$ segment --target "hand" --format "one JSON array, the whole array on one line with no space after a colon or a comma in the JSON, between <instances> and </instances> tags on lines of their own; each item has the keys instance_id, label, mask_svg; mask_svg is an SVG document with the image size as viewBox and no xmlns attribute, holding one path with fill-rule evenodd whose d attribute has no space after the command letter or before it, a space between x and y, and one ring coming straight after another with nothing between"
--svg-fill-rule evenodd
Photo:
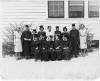
<instances>
[{"instance_id":1,"label":"hand","mask_svg":"<svg viewBox=\"0 0 100 81\"><path fill-rule=\"evenodd\" d=\"M59 46L55 49L59 49L60 47Z\"/></svg>"},{"instance_id":2,"label":"hand","mask_svg":"<svg viewBox=\"0 0 100 81\"><path fill-rule=\"evenodd\" d=\"M50 48L51 51L53 48Z\"/></svg>"},{"instance_id":3,"label":"hand","mask_svg":"<svg viewBox=\"0 0 100 81\"><path fill-rule=\"evenodd\" d=\"M45 50L45 48L42 49Z\"/></svg>"},{"instance_id":4,"label":"hand","mask_svg":"<svg viewBox=\"0 0 100 81\"><path fill-rule=\"evenodd\" d=\"M87 42L84 43L87 44Z\"/></svg>"},{"instance_id":5,"label":"hand","mask_svg":"<svg viewBox=\"0 0 100 81\"><path fill-rule=\"evenodd\" d=\"M39 47L35 48L38 49L38 48Z\"/></svg>"}]
</instances>

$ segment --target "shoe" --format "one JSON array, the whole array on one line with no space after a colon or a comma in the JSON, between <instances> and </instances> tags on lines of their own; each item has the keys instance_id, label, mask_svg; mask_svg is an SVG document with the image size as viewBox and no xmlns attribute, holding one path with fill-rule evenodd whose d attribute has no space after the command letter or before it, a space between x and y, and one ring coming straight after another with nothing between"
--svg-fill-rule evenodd
<instances>
[{"instance_id":1,"label":"shoe","mask_svg":"<svg viewBox=\"0 0 100 81\"><path fill-rule=\"evenodd\" d=\"M17 60L21 60L23 58L19 57L17 58L15 59Z\"/></svg>"}]
</instances>

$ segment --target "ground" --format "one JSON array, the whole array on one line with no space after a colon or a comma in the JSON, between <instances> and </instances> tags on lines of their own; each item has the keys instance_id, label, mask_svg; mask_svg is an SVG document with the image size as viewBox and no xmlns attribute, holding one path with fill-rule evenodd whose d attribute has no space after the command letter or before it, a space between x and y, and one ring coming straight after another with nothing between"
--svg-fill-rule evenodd
<instances>
[{"instance_id":1,"label":"ground","mask_svg":"<svg viewBox=\"0 0 100 81\"><path fill-rule=\"evenodd\" d=\"M98 50L93 51L95 52L89 53L88 52L88 56L83 57L73 58L72 60L68 61L55 61L51 62L53 61L45 62L35 62L32 58L31 60L27 60L23 59L23 60L16 61L14 57L8 57L1 59L1 72L0 72L2 76L3 79L77 79L75 78L82 79L94 79L98 77L99 75L100 77L100 56Z\"/></svg>"}]
</instances>

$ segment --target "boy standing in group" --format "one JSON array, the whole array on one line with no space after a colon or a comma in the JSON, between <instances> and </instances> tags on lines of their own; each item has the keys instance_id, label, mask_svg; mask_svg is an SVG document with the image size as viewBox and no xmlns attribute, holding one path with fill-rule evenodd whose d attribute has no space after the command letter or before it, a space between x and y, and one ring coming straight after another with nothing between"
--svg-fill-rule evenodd
<instances>
[{"instance_id":1,"label":"boy standing in group","mask_svg":"<svg viewBox=\"0 0 100 81\"><path fill-rule=\"evenodd\" d=\"M71 56L78 57L79 51L80 41L79 32L76 28L75 24L72 24L72 30L70 32L70 46L71 52Z\"/></svg>"}]
</instances>

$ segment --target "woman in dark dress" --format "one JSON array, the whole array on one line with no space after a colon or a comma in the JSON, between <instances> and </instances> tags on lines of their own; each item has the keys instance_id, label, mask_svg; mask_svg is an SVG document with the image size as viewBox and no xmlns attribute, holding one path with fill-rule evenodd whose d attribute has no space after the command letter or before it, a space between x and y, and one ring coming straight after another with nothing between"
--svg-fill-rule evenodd
<instances>
[{"instance_id":1,"label":"woman in dark dress","mask_svg":"<svg viewBox=\"0 0 100 81\"><path fill-rule=\"evenodd\" d=\"M62 44L63 54L62 52L63 56L63 59L66 60L70 59L69 54L70 54L69 43L69 33L67 32L67 28L65 27L63 28L62 39Z\"/></svg>"},{"instance_id":2,"label":"woman in dark dress","mask_svg":"<svg viewBox=\"0 0 100 81\"><path fill-rule=\"evenodd\" d=\"M29 26L27 25L25 25L25 29L26 27L25 32L24 30L21 37L22 41L22 45L23 51L23 55L26 59L30 58L31 54L31 48L32 38L32 34L30 30L29 31Z\"/></svg>"}]
</instances>

